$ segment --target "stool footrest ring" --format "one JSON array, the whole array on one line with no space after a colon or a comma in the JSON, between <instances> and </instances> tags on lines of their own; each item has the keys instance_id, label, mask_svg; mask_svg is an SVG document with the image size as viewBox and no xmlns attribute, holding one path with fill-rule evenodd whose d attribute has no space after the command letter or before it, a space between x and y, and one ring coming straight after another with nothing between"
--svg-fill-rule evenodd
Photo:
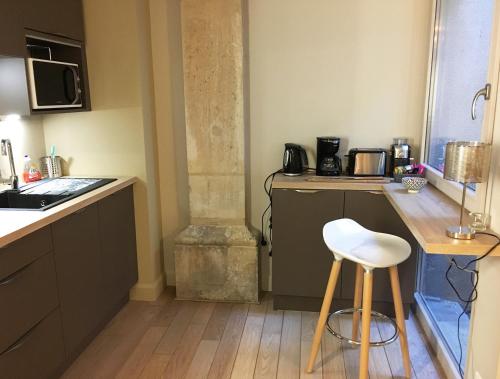
<instances>
[{"instance_id":1,"label":"stool footrest ring","mask_svg":"<svg viewBox=\"0 0 500 379\"><path fill-rule=\"evenodd\" d=\"M344 314L353 314L356 312L363 312L363 308L347 308L331 313L328 317L326 327L329 332L334 336L341 340L345 341L350 344L357 345L361 345L361 341L349 338L342 335L331 327L330 322L330 318ZM379 318L390 322L394 329L394 334L389 338L383 340L377 341L371 341L369 346L384 346L389 344L393 342L398 338L399 334L399 330L395 321L387 316L381 313L375 311L371 311L371 315L376 318Z\"/></svg>"}]
</instances>

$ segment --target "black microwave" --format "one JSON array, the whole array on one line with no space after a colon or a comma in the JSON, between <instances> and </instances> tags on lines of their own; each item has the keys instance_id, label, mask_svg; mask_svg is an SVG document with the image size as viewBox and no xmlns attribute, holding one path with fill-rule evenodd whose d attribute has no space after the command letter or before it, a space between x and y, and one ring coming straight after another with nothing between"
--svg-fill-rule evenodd
<instances>
[{"instance_id":1,"label":"black microwave","mask_svg":"<svg viewBox=\"0 0 500 379\"><path fill-rule=\"evenodd\" d=\"M78 64L49 60L31 58L27 58L27 64L29 83L29 90L32 108L33 110L50 109L79 108L83 107L81 92L80 69Z\"/></svg>"}]
</instances>

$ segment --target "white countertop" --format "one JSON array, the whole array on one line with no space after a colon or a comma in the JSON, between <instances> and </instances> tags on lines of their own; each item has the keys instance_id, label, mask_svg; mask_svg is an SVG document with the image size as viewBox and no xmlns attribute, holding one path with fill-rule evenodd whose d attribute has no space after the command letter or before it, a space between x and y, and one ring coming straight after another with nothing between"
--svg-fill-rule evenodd
<instances>
[{"instance_id":1,"label":"white countertop","mask_svg":"<svg viewBox=\"0 0 500 379\"><path fill-rule=\"evenodd\" d=\"M110 183L49 209L45 211L29 210L0 210L0 248L50 224L89 205L94 203L120 190L133 184L138 180L134 177L121 177Z\"/></svg>"}]
</instances>

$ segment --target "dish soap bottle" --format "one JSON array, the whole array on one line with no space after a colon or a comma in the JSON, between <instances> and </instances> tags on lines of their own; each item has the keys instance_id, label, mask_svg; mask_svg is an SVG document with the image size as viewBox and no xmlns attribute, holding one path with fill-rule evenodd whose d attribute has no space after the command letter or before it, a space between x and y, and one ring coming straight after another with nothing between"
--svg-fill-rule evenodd
<instances>
[{"instance_id":1,"label":"dish soap bottle","mask_svg":"<svg viewBox=\"0 0 500 379\"><path fill-rule=\"evenodd\" d=\"M24 155L24 159L23 182L28 183L38 181L42 179L42 176L40 172L36 166L32 161L29 155Z\"/></svg>"}]
</instances>

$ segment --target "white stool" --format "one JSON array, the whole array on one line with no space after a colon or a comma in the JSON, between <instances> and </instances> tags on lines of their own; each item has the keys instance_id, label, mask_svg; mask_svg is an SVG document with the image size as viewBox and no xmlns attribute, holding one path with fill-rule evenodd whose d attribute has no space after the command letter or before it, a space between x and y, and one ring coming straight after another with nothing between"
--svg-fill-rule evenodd
<instances>
[{"instance_id":1,"label":"white stool","mask_svg":"<svg viewBox=\"0 0 500 379\"><path fill-rule=\"evenodd\" d=\"M360 309L362 297L362 322L359 379L368 379L368 370L370 339L370 328L372 301L373 269L378 268L388 268L389 272L395 308L396 322L398 328L403 361L406 376L410 378L411 370L404 314L397 265L407 259L411 253L411 247L405 240L399 237L387 234L373 232L364 228L351 219L339 219L326 224L323 229L323 237L326 244L334 255L335 259L333 263L311 349L307 370L308 373L312 372L330 310L334 291L341 267L341 263L344 258L357 263L353 309ZM353 316L353 340L357 339L359 327L359 312L354 311Z\"/></svg>"}]
</instances>

